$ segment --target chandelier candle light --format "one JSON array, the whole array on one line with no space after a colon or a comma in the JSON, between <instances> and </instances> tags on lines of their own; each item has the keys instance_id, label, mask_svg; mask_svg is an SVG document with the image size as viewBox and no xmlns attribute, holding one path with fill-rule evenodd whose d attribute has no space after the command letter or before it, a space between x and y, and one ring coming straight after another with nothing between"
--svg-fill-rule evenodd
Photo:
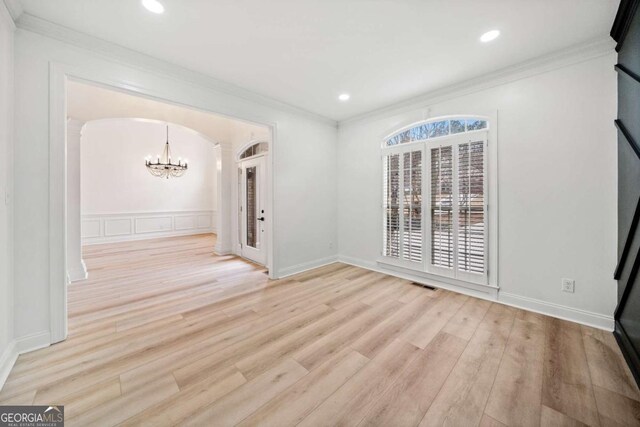
<instances>
[{"instance_id":1,"label":"chandelier candle light","mask_svg":"<svg viewBox=\"0 0 640 427\"><path fill-rule=\"evenodd\" d=\"M168 133L169 135L169 128L167 124L167 132L166 130L167 137L162 156L158 155L156 162L151 162L151 156L147 156L145 163L147 170L154 176L162 178L166 177L168 179L171 177L180 177L188 170L188 160L183 161L178 157L178 163L173 163L172 164Z\"/></svg>"}]
</instances>

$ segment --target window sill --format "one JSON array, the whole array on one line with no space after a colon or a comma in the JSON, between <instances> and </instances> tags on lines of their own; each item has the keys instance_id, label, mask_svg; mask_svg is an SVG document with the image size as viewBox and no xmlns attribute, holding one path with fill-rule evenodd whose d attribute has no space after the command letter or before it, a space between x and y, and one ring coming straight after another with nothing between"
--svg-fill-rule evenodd
<instances>
[{"instance_id":1,"label":"window sill","mask_svg":"<svg viewBox=\"0 0 640 427\"><path fill-rule=\"evenodd\" d=\"M418 282L421 280L436 287L443 288L466 293L470 290L475 293L496 295L499 287L493 285L461 280L425 271L422 263L409 262L385 257L381 257L376 261L380 269L399 274L394 275Z\"/></svg>"}]
</instances>

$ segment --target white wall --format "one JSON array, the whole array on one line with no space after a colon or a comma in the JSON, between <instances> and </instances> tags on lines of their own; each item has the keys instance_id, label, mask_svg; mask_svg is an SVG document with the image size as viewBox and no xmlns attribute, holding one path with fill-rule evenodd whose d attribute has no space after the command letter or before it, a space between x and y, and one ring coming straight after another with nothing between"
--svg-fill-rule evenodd
<instances>
[{"instance_id":1,"label":"white wall","mask_svg":"<svg viewBox=\"0 0 640 427\"><path fill-rule=\"evenodd\" d=\"M13 67L14 31L13 22L3 2L0 2L0 387L2 386L14 357L11 346L13 338L13 312L12 251L13 235L12 231L13 165L13 81L14 71Z\"/></svg>"},{"instance_id":2,"label":"white wall","mask_svg":"<svg viewBox=\"0 0 640 427\"><path fill-rule=\"evenodd\" d=\"M137 88L154 97L255 122L275 124L277 135L274 154L276 176L274 192L275 243L275 273L312 265L336 256L337 252L329 244L336 241L336 150L337 130L334 124L283 108L244 99L215 89L199 77L156 62L152 66L140 55L118 54L118 60L110 60L103 54L94 53L102 44L93 49L77 47L20 28L16 33L16 86L15 215L15 330L18 337L36 334L44 340L49 330L49 294L50 268L49 247L49 222L49 80L50 61L99 76L106 81L125 81L133 89ZM74 43L82 43L79 37Z\"/></svg>"},{"instance_id":3,"label":"white wall","mask_svg":"<svg viewBox=\"0 0 640 427\"><path fill-rule=\"evenodd\" d=\"M498 147L499 239L498 280L500 300L584 322L610 327L616 300L616 284L612 277L616 262L616 133L613 125L616 109L615 55L611 53L592 59L452 99L437 102L340 125L338 157L340 257L352 262L376 268L381 248L381 174L380 149L382 138L395 129L426 118L452 114L498 115L497 132ZM572 294L560 292L561 277L576 279L576 292Z\"/></svg>"},{"instance_id":4,"label":"white wall","mask_svg":"<svg viewBox=\"0 0 640 427\"><path fill-rule=\"evenodd\" d=\"M156 155L162 155L166 137L165 123L130 119L106 119L86 123L82 134L81 167L81 210L83 215L111 213L213 210L214 205L213 198L213 184L215 168L214 143L192 130L173 124L169 124L169 140L173 156L172 161L177 162L179 157L190 160L188 170L181 178L160 179L151 175L144 165L144 158L150 154L155 162Z\"/></svg>"},{"instance_id":5,"label":"white wall","mask_svg":"<svg viewBox=\"0 0 640 427\"><path fill-rule=\"evenodd\" d=\"M0 2L0 389L12 364L15 355L12 351L13 329L13 309L12 258L12 209L13 133L13 43L14 25L3 2Z\"/></svg>"},{"instance_id":6,"label":"white wall","mask_svg":"<svg viewBox=\"0 0 640 427\"><path fill-rule=\"evenodd\" d=\"M160 237L172 235L199 234L213 231L216 200L216 165L214 143L197 132L179 125L169 124L169 135L173 162L177 162L179 158L189 160L189 168L183 176L178 178L163 179L150 175L144 164L144 158L150 156L155 160L162 152L166 139L166 124L158 121L129 119L125 118L90 121L84 126L81 144L81 202L83 243L87 244Z\"/></svg>"}]
</instances>

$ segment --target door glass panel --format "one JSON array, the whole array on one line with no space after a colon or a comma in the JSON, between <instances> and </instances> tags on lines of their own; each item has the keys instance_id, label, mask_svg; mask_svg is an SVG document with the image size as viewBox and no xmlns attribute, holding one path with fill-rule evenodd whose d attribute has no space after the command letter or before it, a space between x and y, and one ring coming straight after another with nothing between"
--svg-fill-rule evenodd
<instances>
[{"instance_id":1,"label":"door glass panel","mask_svg":"<svg viewBox=\"0 0 640 427\"><path fill-rule=\"evenodd\" d=\"M257 209L257 193L256 189L257 185L256 166L246 168L246 231L247 229L246 238L247 238L246 245L255 248L257 247L257 219L256 215Z\"/></svg>"}]
</instances>

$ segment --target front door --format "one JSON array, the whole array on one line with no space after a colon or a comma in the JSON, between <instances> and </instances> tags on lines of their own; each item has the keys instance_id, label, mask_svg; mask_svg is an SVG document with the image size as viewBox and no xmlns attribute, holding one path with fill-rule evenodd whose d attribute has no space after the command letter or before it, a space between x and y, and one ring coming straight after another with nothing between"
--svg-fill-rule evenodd
<instances>
[{"instance_id":1,"label":"front door","mask_svg":"<svg viewBox=\"0 0 640 427\"><path fill-rule=\"evenodd\" d=\"M246 258L262 265L266 265L267 259L267 238L265 217L266 197L266 191L265 156L254 158L241 162L240 200L241 242L241 255Z\"/></svg>"}]
</instances>

